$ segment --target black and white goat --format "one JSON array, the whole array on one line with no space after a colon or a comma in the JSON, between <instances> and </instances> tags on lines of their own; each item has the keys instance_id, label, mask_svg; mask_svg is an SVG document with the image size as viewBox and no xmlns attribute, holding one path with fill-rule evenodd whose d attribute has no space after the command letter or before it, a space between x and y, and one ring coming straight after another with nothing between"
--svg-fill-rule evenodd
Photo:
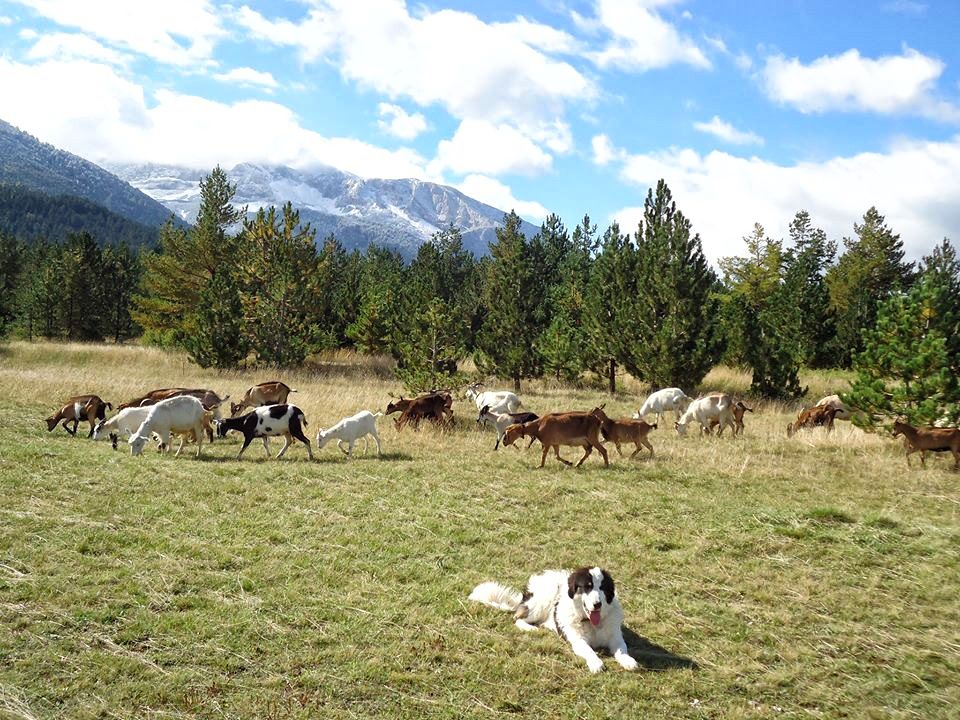
<instances>
[{"instance_id":1,"label":"black and white goat","mask_svg":"<svg viewBox=\"0 0 960 720\"><path fill-rule=\"evenodd\" d=\"M254 438L262 438L265 450L269 457L269 437L284 436L285 444L276 457L281 458L288 448L292 437L304 443L307 449L309 459L314 460L309 440L304 434L302 428L308 424L302 410L298 406L287 404L278 404L259 407L245 415L216 421L217 436L223 438L230 429L244 434L244 442L237 456L238 460Z\"/></svg>"}]
</instances>

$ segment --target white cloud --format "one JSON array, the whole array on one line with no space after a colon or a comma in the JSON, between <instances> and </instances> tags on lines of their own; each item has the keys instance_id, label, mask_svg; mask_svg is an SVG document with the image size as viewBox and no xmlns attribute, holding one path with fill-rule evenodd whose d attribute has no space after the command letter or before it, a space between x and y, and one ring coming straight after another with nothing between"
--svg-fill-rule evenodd
<instances>
[{"instance_id":1,"label":"white cloud","mask_svg":"<svg viewBox=\"0 0 960 720\"><path fill-rule=\"evenodd\" d=\"M13 19L8 16L0 16L0 26L8 26L13 23Z\"/></svg>"},{"instance_id":2,"label":"white cloud","mask_svg":"<svg viewBox=\"0 0 960 720\"><path fill-rule=\"evenodd\" d=\"M272 89L277 87L278 83L270 72L259 71L248 67L238 67L224 73L214 74L213 78L224 83L234 84L246 87L258 87L268 89Z\"/></svg>"},{"instance_id":3,"label":"white cloud","mask_svg":"<svg viewBox=\"0 0 960 720\"><path fill-rule=\"evenodd\" d=\"M929 6L925 3L912 0L893 0L884 4L880 7L884 12L908 15L919 16L925 14Z\"/></svg>"},{"instance_id":4,"label":"white cloud","mask_svg":"<svg viewBox=\"0 0 960 720\"><path fill-rule=\"evenodd\" d=\"M753 60L747 53L742 52L735 55L734 62L738 69L745 72L750 70L753 66Z\"/></svg>"},{"instance_id":5,"label":"white cloud","mask_svg":"<svg viewBox=\"0 0 960 720\"><path fill-rule=\"evenodd\" d=\"M456 118L506 122L522 127L555 120L569 103L590 101L598 95L593 82L568 63L552 58L548 52L564 49L573 42L562 33L521 18L512 23L487 24L471 13L449 10L431 11L421 8L413 15L402 0L314 0L314 6L302 21L270 20L246 5L234 14L238 22L250 31L253 39L299 48L302 61L325 59L335 63L344 77L391 99L406 98L423 107L438 104ZM545 41L547 49L531 46L537 37Z\"/></svg>"},{"instance_id":6,"label":"white cloud","mask_svg":"<svg viewBox=\"0 0 960 720\"><path fill-rule=\"evenodd\" d=\"M614 147L613 143L606 134L601 134L593 137L591 142L593 153L593 162L598 165L603 166L610 164L614 160L622 159L623 152Z\"/></svg>"},{"instance_id":7,"label":"white cloud","mask_svg":"<svg viewBox=\"0 0 960 720\"><path fill-rule=\"evenodd\" d=\"M97 61L119 66L127 66L132 61L132 56L107 47L95 40L85 35L68 33L51 33L40 37L27 53L26 57L31 60L44 60L48 59L69 60L77 59Z\"/></svg>"},{"instance_id":8,"label":"white cloud","mask_svg":"<svg viewBox=\"0 0 960 720\"><path fill-rule=\"evenodd\" d=\"M533 175L549 170L552 164L552 157L516 128L506 124L495 124L480 120L463 120L452 138L439 142L436 159L431 163L431 170L438 174L448 169L457 174L478 173L492 175L511 173Z\"/></svg>"},{"instance_id":9,"label":"white cloud","mask_svg":"<svg viewBox=\"0 0 960 720\"><path fill-rule=\"evenodd\" d=\"M216 41L227 35L220 22L220 14L209 0L165 0L161 2L131 2L127 0L98 0L94 2L79 2L75 0L13 0L32 9L39 15L61 26L75 28L118 47L126 48L164 63L185 67L209 63Z\"/></svg>"},{"instance_id":10,"label":"white cloud","mask_svg":"<svg viewBox=\"0 0 960 720\"><path fill-rule=\"evenodd\" d=\"M757 221L767 228L770 237L786 237L789 222L798 210L807 209L816 223L836 240L852 234L854 225L868 208L876 205L894 231L901 234L908 254L917 259L945 236L955 236L960 223L960 209L952 199L960 196L960 135L947 142L901 142L883 153L864 153L825 161L780 165L756 157L744 158L717 151L701 155L692 150L675 148L661 152L627 156L621 168L621 179L645 189L664 177L671 189L678 206L692 222L694 231L701 235L705 252L712 260L743 252L742 239ZM642 207L627 207L614 214L623 227L635 227L642 214Z\"/></svg>"},{"instance_id":11,"label":"white cloud","mask_svg":"<svg viewBox=\"0 0 960 720\"><path fill-rule=\"evenodd\" d=\"M729 123L723 120L718 116L714 116L709 122L695 122L693 126L697 130L714 136L728 143L735 144L751 144L764 145L764 139L755 133L750 131L743 131L739 130Z\"/></svg>"},{"instance_id":12,"label":"white cloud","mask_svg":"<svg viewBox=\"0 0 960 720\"><path fill-rule=\"evenodd\" d=\"M39 33L35 30L30 28L23 28L18 33L18 37L26 41L30 41L34 40L39 37Z\"/></svg>"},{"instance_id":13,"label":"white cloud","mask_svg":"<svg viewBox=\"0 0 960 720\"><path fill-rule=\"evenodd\" d=\"M425 117L419 113L408 114L402 107L387 103L378 103L378 110L380 118L378 125L385 133L404 140L412 140L427 129L427 122Z\"/></svg>"},{"instance_id":14,"label":"white cloud","mask_svg":"<svg viewBox=\"0 0 960 720\"><path fill-rule=\"evenodd\" d=\"M256 100L223 103L161 89L148 99L142 87L118 74L110 66L84 61L48 61L35 64L22 64L0 57L0 117L50 143L97 162L128 163L150 162L208 169L218 163L226 167L242 162L289 165L301 169L324 163L365 177L436 179L427 172L425 159L407 148L391 151L349 138L329 138L304 128L294 113L284 106L274 102Z\"/></svg>"},{"instance_id":15,"label":"white cloud","mask_svg":"<svg viewBox=\"0 0 960 720\"><path fill-rule=\"evenodd\" d=\"M480 175L469 175L459 184L454 186L466 195L506 212L513 210L523 218L535 224L540 224L550 212L543 205L535 201L523 201L516 198L510 188L502 183L492 178Z\"/></svg>"},{"instance_id":16,"label":"white cloud","mask_svg":"<svg viewBox=\"0 0 960 720\"><path fill-rule=\"evenodd\" d=\"M798 58L787 59L780 55L768 57L761 73L761 81L768 96L776 102L794 107L804 113L819 113L831 110L918 114L948 120L960 120L960 112L956 107L936 99L932 94L936 82L946 68L944 62L905 47L903 53L871 59L862 57L857 49L852 49L836 56L824 56L805 66Z\"/></svg>"},{"instance_id":17,"label":"white cloud","mask_svg":"<svg viewBox=\"0 0 960 720\"><path fill-rule=\"evenodd\" d=\"M706 69L711 67L710 61L694 41L678 32L675 27L656 12L657 7L675 4L676 0L595 0L595 18L586 20L576 14L572 18L584 30L601 28L612 36L607 46L598 52L590 52L585 55L601 68L611 67L640 72L680 63Z\"/></svg>"},{"instance_id":18,"label":"white cloud","mask_svg":"<svg viewBox=\"0 0 960 720\"><path fill-rule=\"evenodd\" d=\"M582 51L581 43L570 34L547 25L528 20L521 16L511 22L493 24L493 28L505 34L510 35L519 41L533 48L537 48L546 53L555 54L570 54Z\"/></svg>"}]
</instances>

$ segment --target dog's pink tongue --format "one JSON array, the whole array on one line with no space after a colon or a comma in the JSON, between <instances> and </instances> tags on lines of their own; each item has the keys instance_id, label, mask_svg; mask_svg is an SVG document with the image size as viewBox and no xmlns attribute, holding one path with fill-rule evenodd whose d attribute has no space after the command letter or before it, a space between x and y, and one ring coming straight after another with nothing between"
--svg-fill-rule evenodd
<instances>
[{"instance_id":1,"label":"dog's pink tongue","mask_svg":"<svg viewBox=\"0 0 960 720\"><path fill-rule=\"evenodd\" d=\"M589 615L590 623L595 626L599 625L601 619L600 610L592 610Z\"/></svg>"}]
</instances>

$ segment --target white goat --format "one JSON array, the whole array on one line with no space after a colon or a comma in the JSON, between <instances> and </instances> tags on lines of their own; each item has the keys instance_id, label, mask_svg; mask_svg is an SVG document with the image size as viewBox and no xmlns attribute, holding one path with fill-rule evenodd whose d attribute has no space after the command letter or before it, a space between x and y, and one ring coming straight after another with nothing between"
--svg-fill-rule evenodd
<instances>
[{"instance_id":1,"label":"white goat","mask_svg":"<svg viewBox=\"0 0 960 720\"><path fill-rule=\"evenodd\" d=\"M692 400L679 388L672 387L659 390L649 395L638 412L633 415L633 419L642 419L650 413L656 413L657 424L663 423L664 415L667 411L674 411L677 421L686 410Z\"/></svg>"},{"instance_id":2,"label":"white goat","mask_svg":"<svg viewBox=\"0 0 960 720\"><path fill-rule=\"evenodd\" d=\"M351 455L354 444L360 439L364 438L364 456L368 448L368 435L373 437L377 446L377 454L381 455L381 445L376 426L376 419L384 415L380 412L374 413L364 410L342 420L327 430L319 429L316 439L318 450L323 448L330 441L336 439L338 448L347 455ZM344 451L343 442L348 442L348 449Z\"/></svg>"},{"instance_id":3,"label":"white goat","mask_svg":"<svg viewBox=\"0 0 960 720\"><path fill-rule=\"evenodd\" d=\"M839 397L840 396L835 394L833 395L827 396L818 401L815 406L836 408L839 412L835 415L835 419L846 420L850 420L851 414L849 410Z\"/></svg>"},{"instance_id":4,"label":"white goat","mask_svg":"<svg viewBox=\"0 0 960 720\"><path fill-rule=\"evenodd\" d=\"M493 425L497 433L497 439L494 450L497 450L508 427L513 424L520 424L539 419L537 414L530 412L508 413L500 413L492 411L488 406L484 406L480 410L477 420L478 424L488 424Z\"/></svg>"},{"instance_id":5,"label":"white goat","mask_svg":"<svg viewBox=\"0 0 960 720\"><path fill-rule=\"evenodd\" d=\"M146 419L153 406L145 406L143 407L127 407L111 418L103 420L96 425L92 436L94 440L98 440L104 433L108 433L115 450L118 438L122 435L128 437L133 435Z\"/></svg>"},{"instance_id":6,"label":"white goat","mask_svg":"<svg viewBox=\"0 0 960 720\"><path fill-rule=\"evenodd\" d=\"M148 407L148 414L134 435L128 441L133 456L141 455L144 446L149 440L152 433L156 433L160 439L161 444L168 452L170 448L170 437L172 432L183 433L193 431L197 441L197 457L200 457L203 439L203 428L204 406L197 398L190 396L177 396ZM179 456L186 438L182 435L176 455Z\"/></svg>"},{"instance_id":7,"label":"white goat","mask_svg":"<svg viewBox=\"0 0 960 720\"><path fill-rule=\"evenodd\" d=\"M694 422L698 422L700 426L700 432L710 434L711 421L716 420L719 425L718 435L722 434L724 427L729 425L733 433L737 433L733 409L733 399L728 393L714 393L692 401L675 425L677 432L682 436L686 434L687 426Z\"/></svg>"},{"instance_id":8,"label":"white goat","mask_svg":"<svg viewBox=\"0 0 960 720\"><path fill-rule=\"evenodd\" d=\"M465 393L465 397L474 401L479 412L484 406L488 406L491 411L499 413L515 413L523 405L517 395L509 391L481 391L483 384L478 382L469 386Z\"/></svg>"}]
</instances>

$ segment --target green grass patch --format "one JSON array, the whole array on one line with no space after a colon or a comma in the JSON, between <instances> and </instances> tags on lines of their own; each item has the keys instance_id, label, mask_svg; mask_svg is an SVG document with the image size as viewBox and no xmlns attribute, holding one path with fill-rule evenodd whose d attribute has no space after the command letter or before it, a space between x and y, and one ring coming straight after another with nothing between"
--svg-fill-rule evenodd
<instances>
[{"instance_id":1,"label":"green grass patch","mask_svg":"<svg viewBox=\"0 0 960 720\"><path fill-rule=\"evenodd\" d=\"M46 431L41 419L70 394L95 390L113 403L154 387L190 384L237 394L266 376L201 372L176 356L133 348L12 344L0 363L0 718L409 718L516 717L825 718L952 718L960 704L960 486L945 461L906 471L900 444L841 425L831 436L814 432L787 439L783 431L794 409L760 407L741 438L682 438L663 428L650 434L656 457L628 462L612 449L609 469L593 456L577 471L550 460L538 471L539 451L492 450L494 434L475 428L473 409L458 399L453 409L463 421L451 432L396 430L380 420L386 454L347 459L331 445L311 464L302 448L292 447L282 461L266 460L257 446L236 462L237 438L205 446L203 459L113 452L108 444ZM466 601L474 584L491 578L521 587L531 572L598 562L614 574L626 615L626 637L642 669L631 675L608 660L608 672L594 677L554 634L517 632L507 615ZM297 389L312 432L362 408L381 409L396 385L359 365L343 375L303 371L282 377ZM544 384L524 388L523 403L535 412L590 407L606 400L611 415L629 415L642 399Z\"/></svg>"}]
</instances>

